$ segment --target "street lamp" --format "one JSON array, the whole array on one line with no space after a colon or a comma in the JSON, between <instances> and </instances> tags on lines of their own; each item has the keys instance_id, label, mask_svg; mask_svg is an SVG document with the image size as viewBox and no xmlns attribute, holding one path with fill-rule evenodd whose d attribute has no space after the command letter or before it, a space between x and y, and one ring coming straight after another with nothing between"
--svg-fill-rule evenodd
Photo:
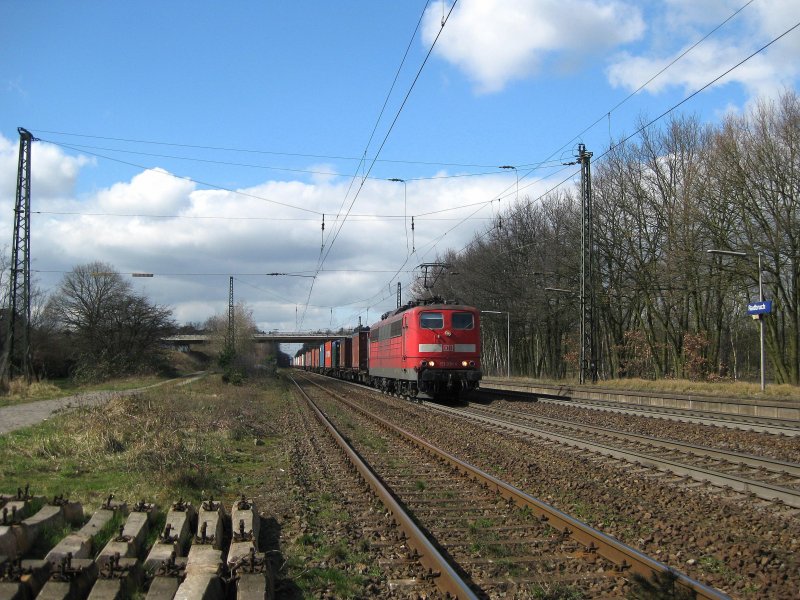
<instances>
[{"instance_id":1,"label":"street lamp","mask_svg":"<svg viewBox=\"0 0 800 600\"><path fill-rule=\"evenodd\" d=\"M760 390L765 392L765 353L764 330L764 322L763 315L759 315L760 343ZM708 249L707 253L733 256L739 258L746 258L749 256L747 252L714 249ZM761 253L757 253L758 263L759 300L761 304L764 302L762 267L762 258Z\"/></svg>"},{"instance_id":2,"label":"street lamp","mask_svg":"<svg viewBox=\"0 0 800 600\"><path fill-rule=\"evenodd\" d=\"M404 189L404 224L406 236L407 252L408 255L408 238L407 215L407 184L405 180L400 178L391 178L387 181L403 183Z\"/></svg>"},{"instance_id":3,"label":"street lamp","mask_svg":"<svg viewBox=\"0 0 800 600\"><path fill-rule=\"evenodd\" d=\"M481 313L484 314L507 314L507 378L511 379L510 378L510 364L511 360L510 349L510 312L506 311L482 310Z\"/></svg>"},{"instance_id":4,"label":"street lamp","mask_svg":"<svg viewBox=\"0 0 800 600\"><path fill-rule=\"evenodd\" d=\"M508 170L513 169L515 173L516 177L516 201L518 201L519 183L519 177L517 167L512 165L504 165L497 167L500 169Z\"/></svg>"}]
</instances>

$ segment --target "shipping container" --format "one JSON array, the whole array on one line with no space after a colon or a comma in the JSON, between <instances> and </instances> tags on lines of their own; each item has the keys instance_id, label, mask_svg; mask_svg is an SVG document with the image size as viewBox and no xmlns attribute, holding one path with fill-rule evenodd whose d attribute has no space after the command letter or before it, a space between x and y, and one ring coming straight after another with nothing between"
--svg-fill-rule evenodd
<instances>
[{"instance_id":1,"label":"shipping container","mask_svg":"<svg viewBox=\"0 0 800 600\"><path fill-rule=\"evenodd\" d=\"M341 342L338 365L340 369L351 369L353 365L352 358L352 338L346 338L339 341Z\"/></svg>"},{"instance_id":2,"label":"shipping container","mask_svg":"<svg viewBox=\"0 0 800 600\"><path fill-rule=\"evenodd\" d=\"M331 343L331 352L330 363L329 368L333 369L338 368L339 364L340 348L340 340L333 340Z\"/></svg>"},{"instance_id":3,"label":"shipping container","mask_svg":"<svg viewBox=\"0 0 800 600\"><path fill-rule=\"evenodd\" d=\"M331 368L332 350L332 341L327 341L322 345L321 352L321 362L320 366L326 369Z\"/></svg>"},{"instance_id":4,"label":"shipping container","mask_svg":"<svg viewBox=\"0 0 800 600\"><path fill-rule=\"evenodd\" d=\"M311 368L317 369L320 365L320 348L313 348L311 351Z\"/></svg>"},{"instance_id":5,"label":"shipping container","mask_svg":"<svg viewBox=\"0 0 800 600\"><path fill-rule=\"evenodd\" d=\"M362 330L353 334L351 341L351 364L353 368L359 371L366 372L368 369L369 335L369 330Z\"/></svg>"}]
</instances>

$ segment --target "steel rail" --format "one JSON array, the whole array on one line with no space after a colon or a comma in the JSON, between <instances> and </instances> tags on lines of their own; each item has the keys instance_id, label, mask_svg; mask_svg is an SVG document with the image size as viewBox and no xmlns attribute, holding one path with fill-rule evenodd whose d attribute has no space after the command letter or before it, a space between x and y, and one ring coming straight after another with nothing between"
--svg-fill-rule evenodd
<instances>
[{"instance_id":1,"label":"steel rail","mask_svg":"<svg viewBox=\"0 0 800 600\"><path fill-rule=\"evenodd\" d=\"M759 417L694 409L641 405L611 401L585 399L575 400L544 395L540 393L486 388L480 388L477 392L489 395L501 395L528 398L532 397L539 401L567 405L575 407L603 410L609 412L642 416L658 415L676 421L720 426L732 429L743 429L757 432L793 436L800 436L800 421L771 417Z\"/></svg>"},{"instance_id":2,"label":"steel rail","mask_svg":"<svg viewBox=\"0 0 800 600\"><path fill-rule=\"evenodd\" d=\"M432 410L446 413L465 419L471 419L495 426L508 427L559 443L595 452L623 460L649 466L683 476L687 476L700 481L707 481L722 488L726 486L743 493L751 493L765 500L780 501L792 507L800 507L800 492L762 482L747 479L733 475L724 474L700 467L690 466L667 459L654 458L648 455L595 442L589 442L579 438L551 432L490 417L471 415L457 409L426 403L426 407Z\"/></svg>"},{"instance_id":3,"label":"steel rail","mask_svg":"<svg viewBox=\"0 0 800 600\"><path fill-rule=\"evenodd\" d=\"M792 436L800 436L800 423L789 419L781 419L758 417L749 417L691 409L682 409L678 408L641 406L634 408L622 403L608 403L601 401L567 401L550 398L541 398L544 402L566 403L572 406L603 410L624 414L646 416L654 415L676 421L718 426L734 429L750 430L756 432Z\"/></svg>"},{"instance_id":4,"label":"steel rail","mask_svg":"<svg viewBox=\"0 0 800 600\"><path fill-rule=\"evenodd\" d=\"M551 424L557 426L591 432L601 435L613 436L671 450L677 450L695 455L701 458L712 458L763 469L776 473L783 473L800 478L800 464L776 459L751 455L683 442L628 432L612 428L602 427L580 423L563 419L528 414L523 412L504 409L493 409L511 419L511 415L521 417L526 420ZM475 406L470 405L468 409L481 412L480 404Z\"/></svg>"},{"instance_id":5,"label":"steel rail","mask_svg":"<svg viewBox=\"0 0 800 600\"><path fill-rule=\"evenodd\" d=\"M474 592L436 548L425 535L372 470L354 450L336 428L299 385L291 374L290 378L306 401L320 422L328 431L364 480L372 489L390 513L395 522L407 536L408 545L418 553L420 563L436 575L435 584L442 592L460 600L478 600L478 596Z\"/></svg>"},{"instance_id":6,"label":"steel rail","mask_svg":"<svg viewBox=\"0 0 800 600\"><path fill-rule=\"evenodd\" d=\"M616 564L621 571L630 570L648 579L657 574L673 573L677 578L676 582L682 587L693 591L699 600L730 600L729 596L720 591L705 585L632 548L610 536L601 532L534 497L439 448L416 435L397 426L392 423L309 379L309 382L326 391L348 406L374 420L462 472L467 476L498 492L502 497L513 502L521 508L527 507L542 520L547 522L553 527L564 531L586 548L586 553L596 553Z\"/></svg>"}]
</instances>

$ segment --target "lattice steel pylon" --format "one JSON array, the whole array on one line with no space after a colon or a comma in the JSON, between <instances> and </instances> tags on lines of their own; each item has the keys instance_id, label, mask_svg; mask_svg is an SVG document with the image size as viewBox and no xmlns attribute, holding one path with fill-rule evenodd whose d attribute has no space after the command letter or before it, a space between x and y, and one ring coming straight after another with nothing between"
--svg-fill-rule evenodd
<instances>
[{"instance_id":1,"label":"lattice steel pylon","mask_svg":"<svg viewBox=\"0 0 800 600\"><path fill-rule=\"evenodd\" d=\"M22 375L29 383L33 375L30 345L31 296L30 291L30 193L31 171L31 147L36 138L27 130L20 127L18 131L20 136L18 172L11 263L10 268L8 306L6 317L6 337L0 369L0 383L7 388L9 380L16 375Z\"/></svg>"},{"instance_id":2,"label":"lattice steel pylon","mask_svg":"<svg viewBox=\"0 0 800 600\"><path fill-rule=\"evenodd\" d=\"M598 378L597 365L598 360L597 351L597 326L595 294L595 255L590 162L593 153L586 151L584 144L578 144L578 161L581 166L581 192L582 214L580 298L581 308L581 341L579 375L579 380L582 385L586 382L587 376L591 379L592 383L596 383Z\"/></svg>"}]
</instances>

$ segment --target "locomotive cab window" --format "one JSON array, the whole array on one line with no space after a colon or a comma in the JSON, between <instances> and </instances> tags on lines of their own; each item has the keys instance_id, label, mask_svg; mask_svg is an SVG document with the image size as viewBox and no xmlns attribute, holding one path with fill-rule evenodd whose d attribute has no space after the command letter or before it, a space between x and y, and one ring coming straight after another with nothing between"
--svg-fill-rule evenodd
<instances>
[{"instance_id":1,"label":"locomotive cab window","mask_svg":"<svg viewBox=\"0 0 800 600\"><path fill-rule=\"evenodd\" d=\"M420 314L420 327L424 329L442 329L444 326L444 318L442 313L438 312L424 312Z\"/></svg>"},{"instance_id":2,"label":"locomotive cab window","mask_svg":"<svg viewBox=\"0 0 800 600\"><path fill-rule=\"evenodd\" d=\"M453 329L463 329L461 330L472 329L474 326L474 319L472 313L461 312L457 312L452 314L452 325Z\"/></svg>"}]
</instances>

